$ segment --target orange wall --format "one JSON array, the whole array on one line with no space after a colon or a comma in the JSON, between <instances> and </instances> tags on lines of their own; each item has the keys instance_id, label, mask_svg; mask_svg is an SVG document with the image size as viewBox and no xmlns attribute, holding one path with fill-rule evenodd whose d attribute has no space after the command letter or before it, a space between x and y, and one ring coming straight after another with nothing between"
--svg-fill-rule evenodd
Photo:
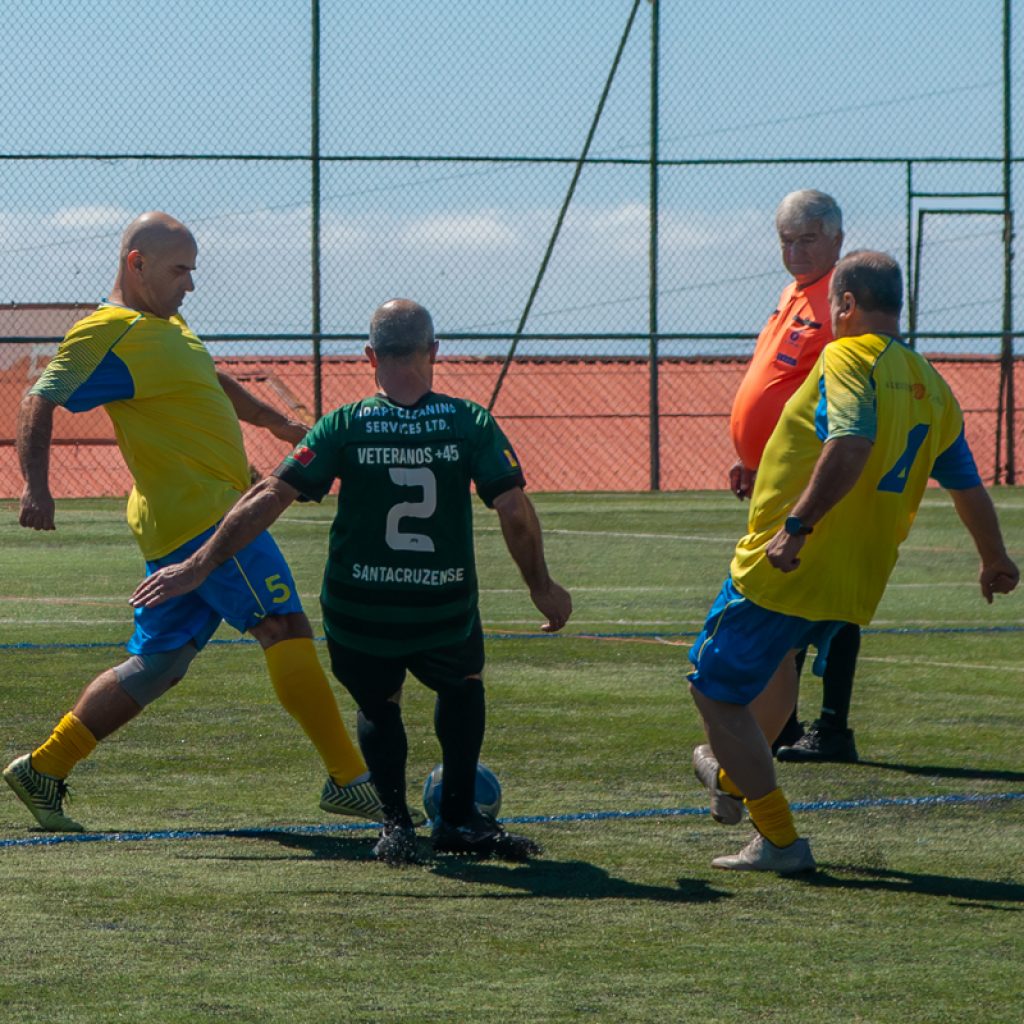
<instances>
[{"instance_id":1,"label":"orange wall","mask_svg":"<svg viewBox=\"0 0 1024 1024\"><path fill-rule=\"evenodd\" d=\"M649 484L648 369L642 361L537 360L513 363L494 410L518 450L532 490L645 490ZM661 488L665 490L722 488L732 456L727 427L730 402L745 368L745 361L693 361L665 361L660 367ZM51 472L54 493L58 498L125 494L131 485L113 441L110 423L102 409L76 416L57 410ZM933 360L950 383L964 408L968 435L984 479L993 479L999 366L995 360ZM271 405L306 412L312 407L312 366L308 361L283 359L221 359L220 364ZM20 359L0 359L0 498L18 497L22 486L13 443L18 401L45 361L31 358L23 345ZM501 366L497 361L462 358L438 362L434 388L487 404ZM360 360L334 359L323 363L324 409L360 398L374 388L368 364ZM244 427L250 459L261 473L273 469L285 452L284 446L264 432ZM1018 365L1015 393L1023 394L1024 373ZM1022 432L1018 430L1017 452L1022 450Z\"/></svg>"}]
</instances>

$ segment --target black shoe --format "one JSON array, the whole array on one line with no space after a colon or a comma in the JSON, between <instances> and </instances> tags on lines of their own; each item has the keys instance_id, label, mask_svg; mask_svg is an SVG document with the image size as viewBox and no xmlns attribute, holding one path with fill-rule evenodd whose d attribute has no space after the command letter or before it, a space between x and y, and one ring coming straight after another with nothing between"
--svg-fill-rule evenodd
<instances>
[{"instance_id":1,"label":"black shoe","mask_svg":"<svg viewBox=\"0 0 1024 1024\"><path fill-rule=\"evenodd\" d=\"M776 755L781 748L791 746L797 743L805 734L805 724L792 718L787 722L782 731L771 746L773 756Z\"/></svg>"},{"instance_id":2,"label":"black shoe","mask_svg":"<svg viewBox=\"0 0 1024 1024\"><path fill-rule=\"evenodd\" d=\"M385 823L378 840L373 849L373 853L376 858L391 866L420 863L417 847L417 838L415 830L411 825L401 824L392 821Z\"/></svg>"},{"instance_id":3,"label":"black shoe","mask_svg":"<svg viewBox=\"0 0 1024 1024\"><path fill-rule=\"evenodd\" d=\"M513 861L524 861L542 852L541 847L532 840L524 836L509 833L491 816L478 812L465 824L454 826L440 820L434 827L431 838L435 851L442 853L465 854L486 857L492 856Z\"/></svg>"},{"instance_id":4,"label":"black shoe","mask_svg":"<svg viewBox=\"0 0 1024 1024\"><path fill-rule=\"evenodd\" d=\"M817 720L802 738L791 745L781 747L776 755L779 762L836 762L855 763L859 760L852 729L837 729Z\"/></svg>"}]
</instances>

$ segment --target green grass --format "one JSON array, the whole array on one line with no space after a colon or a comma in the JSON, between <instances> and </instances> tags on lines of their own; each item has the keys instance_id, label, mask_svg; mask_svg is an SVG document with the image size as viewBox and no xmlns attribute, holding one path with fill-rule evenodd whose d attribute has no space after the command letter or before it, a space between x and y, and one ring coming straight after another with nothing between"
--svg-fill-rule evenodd
<instances>
[{"instance_id":1,"label":"green grass","mask_svg":"<svg viewBox=\"0 0 1024 1024\"><path fill-rule=\"evenodd\" d=\"M316 809L322 770L307 743L274 699L258 650L250 644L213 644L182 684L75 769L72 813L96 831L198 830L203 837L2 846L40 835L9 791L0 792L0 1022L334 1021L807 1022L1019 1022L1024 943L1024 799L908 804L906 798L1023 794L1020 635L1024 622L1019 594L986 606L976 591L977 558L945 497L930 491L872 630L864 635L852 713L862 764L779 767L782 784L793 802L868 801L862 808L809 809L797 815L822 868L811 880L735 875L710 869L711 857L738 849L750 833L711 823L688 763L700 730L684 684L686 647L725 574L744 510L726 494L538 495L552 569L574 592L576 612L565 636L544 638L490 513L480 509L478 545L488 657L489 726L483 758L503 779L505 816L545 818L518 826L545 845L545 858L526 866L432 858L420 867L391 870L371 860L372 829L323 830L336 822ZM90 677L123 656L117 645L130 630L127 598L142 569L116 502L85 501L61 505L53 535L19 530L13 503L0 504L0 645L0 677L1 755L5 761L39 743ZM314 619L330 507L294 508L276 529ZM411 683L405 701L412 793L438 758L428 691ZM1011 490L997 496L1010 544L1024 528L1024 500ZM813 717L821 691L806 678L801 711Z\"/></svg>"}]
</instances>

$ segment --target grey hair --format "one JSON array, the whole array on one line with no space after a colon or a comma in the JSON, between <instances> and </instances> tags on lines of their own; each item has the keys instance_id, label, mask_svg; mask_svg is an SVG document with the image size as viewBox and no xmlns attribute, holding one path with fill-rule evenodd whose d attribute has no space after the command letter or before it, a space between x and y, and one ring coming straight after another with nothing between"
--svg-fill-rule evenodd
<instances>
[{"instance_id":1,"label":"grey hair","mask_svg":"<svg viewBox=\"0 0 1024 1024\"><path fill-rule=\"evenodd\" d=\"M393 299L377 308L371 320L369 335L369 344L378 355L387 358L404 358L430 349L435 339L432 318L426 309L413 301L404 299Z\"/></svg>"},{"instance_id":2,"label":"grey hair","mask_svg":"<svg viewBox=\"0 0 1024 1024\"><path fill-rule=\"evenodd\" d=\"M842 213L835 199L827 194L813 189L804 189L789 193L783 199L776 210L776 227L781 230L784 221L795 221L801 224L818 220L821 224L823 233L828 237L835 238L842 232Z\"/></svg>"}]
</instances>

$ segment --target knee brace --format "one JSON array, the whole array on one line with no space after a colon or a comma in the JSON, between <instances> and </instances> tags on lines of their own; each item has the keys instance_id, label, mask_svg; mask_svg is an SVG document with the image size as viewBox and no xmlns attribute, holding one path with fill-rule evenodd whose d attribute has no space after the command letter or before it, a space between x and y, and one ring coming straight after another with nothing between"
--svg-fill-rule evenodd
<instances>
[{"instance_id":1,"label":"knee brace","mask_svg":"<svg viewBox=\"0 0 1024 1024\"><path fill-rule=\"evenodd\" d=\"M141 707L145 707L160 697L185 675L191 662L198 653L197 647L190 643L178 650L139 655L135 655L113 668L122 689Z\"/></svg>"}]
</instances>

